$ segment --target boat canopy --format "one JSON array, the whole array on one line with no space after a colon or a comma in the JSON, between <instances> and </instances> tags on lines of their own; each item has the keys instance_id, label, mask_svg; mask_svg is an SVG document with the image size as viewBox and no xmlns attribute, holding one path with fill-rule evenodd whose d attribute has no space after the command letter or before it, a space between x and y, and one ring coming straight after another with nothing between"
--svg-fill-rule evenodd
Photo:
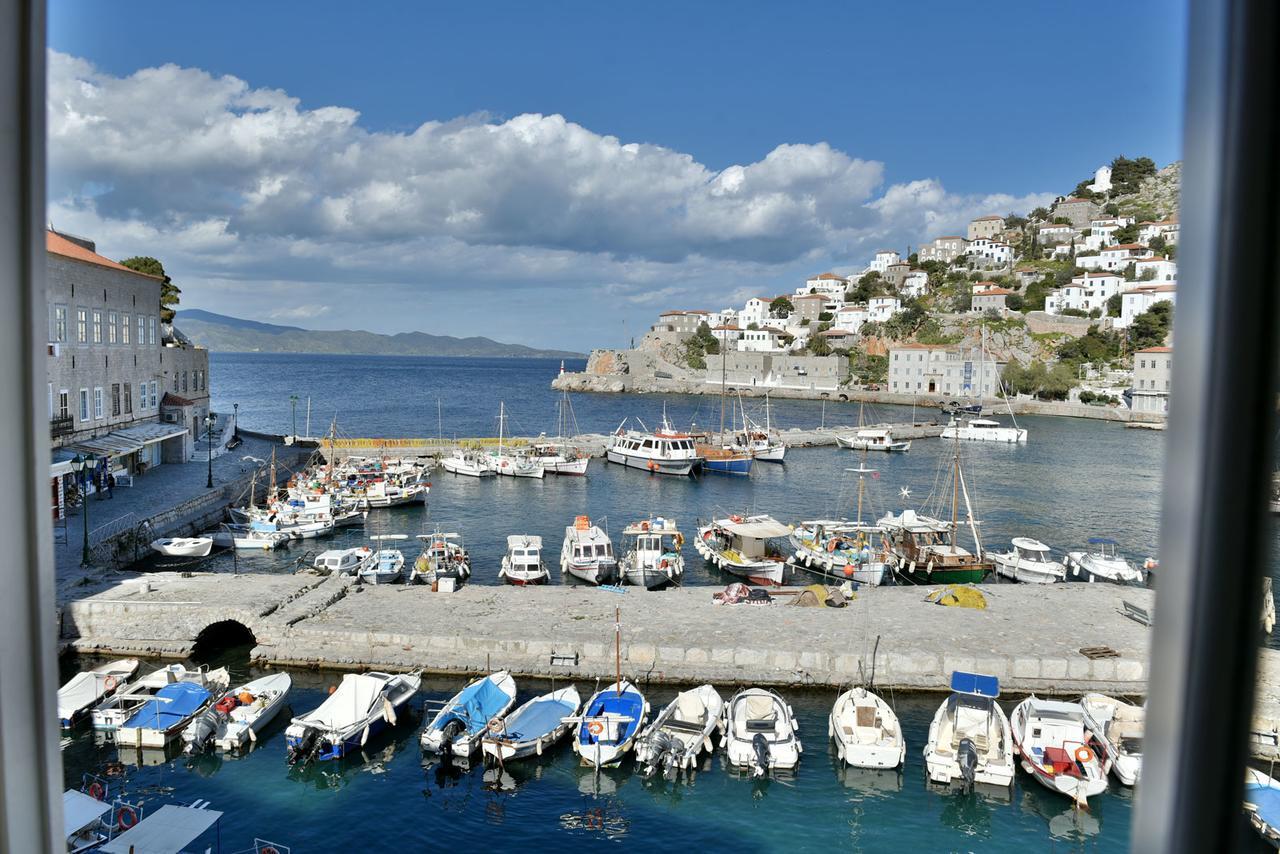
<instances>
[{"instance_id":1,"label":"boat canopy","mask_svg":"<svg viewBox=\"0 0 1280 854\"><path fill-rule=\"evenodd\" d=\"M447 715L443 716L437 723L441 728L451 719L456 719L465 724L469 733L478 732L486 727L489 720L503 710L511 700L510 696L491 679L486 677L465 688L458 696L456 702Z\"/></svg>"},{"instance_id":2,"label":"boat canopy","mask_svg":"<svg viewBox=\"0 0 1280 854\"><path fill-rule=\"evenodd\" d=\"M339 729L363 719L377 697L382 693L389 677L383 674L345 674L336 691L311 713L294 719L296 723L328 729Z\"/></svg>"},{"instance_id":3,"label":"boat canopy","mask_svg":"<svg viewBox=\"0 0 1280 854\"><path fill-rule=\"evenodd\" d=\"M1034 552L1049 552L1049 547L1037 540L1025 537L1017 537L1012 539L1012 544L1016 549Z\"/></svg>"},{"instance_id":4,"label":"boat canopy","mask_svg":"<svg viewBox=\"0 0 1280 854\"><path fill-rule=\"evenodd\" d=\"M951 688L953 692L976 695L993 699L998 698L1000 693L998 678L994 676L970 673L962 671L954 671L951 680Z\"/></svg>"},{"instance_id":5,"label":"boat canopy","mask_svg":"<svg viewBox=\"0 0 1280 854\"><path fill-rule=\"evenodd\" d=\"M73 789L64 791L64 836L69 837L92 824L105 814L111 811L112 806L82 792Z\"/></svg>"},{"instance_id":6,"label":"boat canopy","mask_svg":"<svg viewBox=\"0 0 1280 854\"><path fill-rule=\"evenodd\" d=\"M153 699L147 701L142 708L126 721L125 727L147 728L162 730L171 727L197 712L209 700L210 692L200 685L190 682L176 682L159 689Z\"/></svg>"},{"instance_id":7,"label":"boat canopy","mask_svg":"<svg viewBox=\"0 0 1280 854\"><path fill-rule=\"evenodd\" d=\"M1086 541L1090 544L1096 544L1117 546L1118 544L1116 541L1110 538L1100 537L1091 537Z\"/></svg>"},{"instance_id":8,"label":"boat canopy","mask_svg":"<svg viewBox=\"0 0 1280 854\"><path fill-rule=\"evenodd\" d=\"M528 549L541 550L542 546L542 540L540 536L515 534L508 536L507 541L508 550L521 549Z\"/></svg>"},{"instance_id":9,"label":"boat canopy","mask_svg":"<svg viewBox=\"0 0 1280 854\"><path fill-rule=\"evenodd\" d=\"M219 811L166 804L153 814L98 849L105 854L167 854L183 850L220 820L223 814Z\"/></svg>"},{"instance_id":10,"label":"boat canopy","mask_svg":"<svg viewBox=\"0 0 1280 854\"><path fill-rule=\"evenodd\" d=\"M716 522L717 526L737 536L755 539L766 539L788 536L791 532L790 528L769 517L750 517L737 522L732 519L723 519Z\"/></svg>"}]
</instances>

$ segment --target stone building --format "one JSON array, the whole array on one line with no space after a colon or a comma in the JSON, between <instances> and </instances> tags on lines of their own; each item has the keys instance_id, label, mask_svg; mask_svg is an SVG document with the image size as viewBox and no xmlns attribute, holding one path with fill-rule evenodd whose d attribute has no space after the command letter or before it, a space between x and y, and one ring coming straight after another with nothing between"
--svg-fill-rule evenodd
<instances>
[{"instance_id":1,"label":"stone building","mask_svg":"<svg viewBox=\"0 0 1280 854\"><path fill-rule=\"evenodd\" d=\"M723 358L724 380L734 388L756 388L763 389L783 387L833 391L848 380L849 363L847 358L840 356L807 356L760 352L730 351L723 355L707 355L706 383L720 385Z\"/></svg>"},{"instance_id":2,"label":"stone building","mask_svg":"<svg viewBox=\"0 0 1280 854\"><path fill-rule=\"evenodd\" d=\"M967 239L971 241L983 238L992 239L1001 236L1005 228L1005 222L1003 217L996 215L990 215L976 218L968 224L967 233Z\"/></svg>"},{"instance_id":3,"label":"stone building","mask_svg":"<svg viewBox=\"0 0 1280 854\"><path fill-rule=\"evenodd\" d=\"M888 356L888 391L909 394L926 394L992 398L1000 388L1000 378L1005 366L1004 362L983 357L979 348L944 345L928 345L911 343L891 347Z\"/></svg>"},{"instance_id":4,"label":"stone building","mask_svg":"<svg viewBox=\"0 0 1280 854\"><path fill-rule=\"evenodd\" d=\"M1089 226L1092 221L1101 211L1101 207L1091 200L1072 197L1068 197L1060 200L1055 203L1052 210L1053 216L1066 218L1074 228L1084 228Z\"/></svg>"},{"instance_id":5,"label":"stone building","mask_svg":"<svg viewBox=\"0 0 1280 854\"><path fill-rule=\"evenodd\" d=\"M1167 414L1171 382L1172 348L1161 346L1138 350L1134 355L1133 384L1131 390L1131 408L1134 413Z\"/></svg>"},{"instance_id":6,"label":"stone building","mask_svg":"<svg viewBox=\"0 0 1280 854\"><path fill-rule=\"evenodd\" d=\"M939 261L949 264L967 251L968 241L962 236L943 236L934 239L919 248L917 257L920 262L933 261Z\"/></svg>"}]
</instances>

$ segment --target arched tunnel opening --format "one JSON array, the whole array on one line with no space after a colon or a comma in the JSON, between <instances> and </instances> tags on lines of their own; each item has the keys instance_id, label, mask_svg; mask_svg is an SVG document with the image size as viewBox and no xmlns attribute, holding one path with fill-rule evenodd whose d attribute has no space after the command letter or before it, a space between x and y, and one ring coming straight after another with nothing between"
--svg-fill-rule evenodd
<instances>
[{"instance_id":1,"label":"arched tunnel opening","mask_svg":"<svg viewBox=\"0 0 1280 854\"><path fill-rule=\"evenodd\" d=\"M197 635L191 657L193 661L215 667L232 665L247 662L250 652L257 642L253 633L248 627L236 620L225 620L209 624Z\"/></svg>"}]
</instances>

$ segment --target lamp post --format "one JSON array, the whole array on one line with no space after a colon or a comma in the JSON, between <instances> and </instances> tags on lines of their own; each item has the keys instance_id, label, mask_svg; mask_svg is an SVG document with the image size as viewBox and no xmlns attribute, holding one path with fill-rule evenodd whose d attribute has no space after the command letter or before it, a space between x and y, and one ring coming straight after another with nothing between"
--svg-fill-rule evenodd
<instances>
[{"instance_id":1,"label":"lamp post","mask_svg":"<svg viewBox=\"0 0 1280 854\"><path fill-rule=\"evenodd\" d=\"M208 457L208 469L207 488L213 488L212 467L212 430L216 420L215 416L211 412L206 415L205 421L207 429Z\"/></svg>"},{"instance_id":2,"label":"lamp post","mask_svg":"<svg viewBox=\"0 0 1280 854\"><path fill-rule=\"evenodd\" d=\"M294 442L296 442L297 435L296 428L296 408L298 397L296 394L291 394L290 397L292 413L292 437Z\"/></svg>"},{"instance_id":3,"label":"lamp post","mask_svg":"<svg viewBox=\"0 0 1280 854\"><path fill-rule=\"evenodd\" d=\"M90 565L89 531L89 507L87 486L88 482L88 473L96 466L96 457L90 453L85 455L77 454L72 461L72 467L77 473L80 481L81 493L81 504L83 511L83 538L81 567L86 567Z\"/></svg>"},{"instance_id":4,"label":"lamp post","mask_svg":"<svg viewBox=\"0 0 1280 854\"><path fill-rule=\"evenodd\" d=\"M238 403L233 403L233 437L238 438Z\"/></svg>"}]
</instances>

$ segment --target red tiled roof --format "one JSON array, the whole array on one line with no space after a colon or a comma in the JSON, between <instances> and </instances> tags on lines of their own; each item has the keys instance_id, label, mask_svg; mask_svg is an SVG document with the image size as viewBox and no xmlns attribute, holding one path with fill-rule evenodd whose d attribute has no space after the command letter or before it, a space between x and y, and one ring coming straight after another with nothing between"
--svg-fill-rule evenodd
<instances>
[{"instance_id":1,"label":"red tiled roof","mask_svg":"<svg viewBox=\"0 0 1280 854\"><path fill-rule=\"evenodd\" d=\"M175 406L180 407L195 406L194 402L171 392L166 392L161 401L161 406Z\"/></svg>"},{"instance_id":2,"label":"red tiled roof","mask_svg":"<svg viewBox=\"0 0 1280 854\"><path fill-rule=\"evenodd\" d=\"M1143 353L1168 353L1172 351L1172 347L1162 346L1151 347L1142 349L1136 352Z\"/></svg>"},{"instance_id":3,"label":"red tiled roof","mask_svg":"<svg viewBox=\"0 0 1280 854\"><path fill-rule=\"evenodd\" d=\"M1009 295L1015 292L1011 290L1003 288L996 287L994 288L986 289L973 294L974 297L993 295Z\"/></svg>"},{"instance_id":4,"label":"red tiled roof","mask_svg":"<svg viewBox=\"0 0 1280 854\"><path fill-rule=\"evenodd\" d=\"M153 280L162 281L161 277L138 272L98 254L73 242L55 231L46 230L46 249L49 253L76 260L145 277Z\"/></svg>"},{"instance_id":5,"label":"red tiled roof","mask_svg":"<svg viewBox=\"0 0 1280 854\"><path fill-rule=\"evenodd\" d=\"M1139 244L1118 244L1103 249L1102 251L1126 250L1145 249L1147 248Z\"/></svg>"},{"instance_id":6,"label":"red tiled roof","mask_svg":"<svg viewBox=\"0 0 1280 854\"><path fill-rule=\"evenodd\" d=\"M826 272L813 277L816 280L839 280L843 281L845 278L830 272Z\"/></svg>"},{"instance_id":7,"label":"red tiled roof","mask_svg":"<svg viewBox=\"0 0 1280 854\"><path fill-rule=\"evenodd\" d=\"M830 329L819 334L828 337L839 337L856 334L851 331L842 329Z\"/></svg>"}]
</instances>

